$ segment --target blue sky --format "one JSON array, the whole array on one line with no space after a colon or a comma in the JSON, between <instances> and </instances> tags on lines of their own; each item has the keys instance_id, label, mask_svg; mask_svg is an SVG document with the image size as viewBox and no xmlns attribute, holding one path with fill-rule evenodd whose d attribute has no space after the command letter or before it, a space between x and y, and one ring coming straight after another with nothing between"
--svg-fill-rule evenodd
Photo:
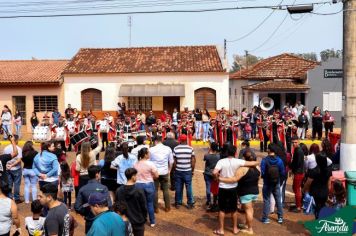
<instances>
[{"instance_id":1,"label":"blue sky","mask_svg":"<svg viewBox=\"0 0 356 236\"><path fill-rule=\"evenodd\" d=\"M127 47L129 40L129 31L126 15L116 15L114 16L98 16L80 17L46 18L0 19L1 34L0 39L0 59L30 59L34 57L40 59L70 59L81 47ZM199 13L172 13L144 15L133 15L132 40L132 46L206 45L211 44L223 46L224 38L231 40L241 37L253 29L269 14L271 10L237 10L231 11ZM284 23L271 39L261 48L250 53L263 57L272 56L284 52L317 52L329 48L342 49L342 13L336 15L324 16L306 14L294 16L293 19L288 15ZM245 50L251 50L262 44L278 26L286 15L286 11L275 11L262 27L245 39L234 43L227 43L228 58L231 63L233 54L243 54ZM162 8L149 8L119 9L116 11L171 9L196 9L235 6L235 3L221 3L216 4ZM281 0L252 0L239 3L240 6L275 4ZM332 5L324 5L320 8L316 6L318 12L336 12L342 8L341 3ZM298 0L297 4L314 1L312 0L306 1ZM285 1L283 2L289 4L295 0ZM4 2L10 0L0 0Z\"/></svg>"}]
</instances>

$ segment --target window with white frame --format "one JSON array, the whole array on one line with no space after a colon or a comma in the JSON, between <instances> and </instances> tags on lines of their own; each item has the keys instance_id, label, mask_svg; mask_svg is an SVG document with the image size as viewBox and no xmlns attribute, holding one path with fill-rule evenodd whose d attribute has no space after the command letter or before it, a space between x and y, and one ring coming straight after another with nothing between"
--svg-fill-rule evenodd
<instances>
[{"instance_id":1,"label":"window with white frame","mask_svg":"<svg viewBox=\"0 0 356 236\"><path fill-rule=\"evenodd\" d=\"M34 111L37 112L43 112L47 111L51 112L55 110L53 109L58 109L58 97L56 96L35 96L33 97L34 101Z\"/></svg>"},{"instance_id":2,"label":"window with white frame","mask_svg":"<svg viewBox=\"0 0 356 236\"><path fill-rule=\"evenodd\" d=\"M146 112L152 110L152 97L128 97L128 110L131 111L141 111L139 110Z\"/></svg>"},{"instance_id":3,"label":"window with white frame","mask_svg":"<svg viewBox=\"0 0 356 236\"><path fill-rule=\"evenodd\" d=\"M341 111L342 109L342 92L323 92L323 111L327 110L330 111Z\"/></svg>"}]
</instances>

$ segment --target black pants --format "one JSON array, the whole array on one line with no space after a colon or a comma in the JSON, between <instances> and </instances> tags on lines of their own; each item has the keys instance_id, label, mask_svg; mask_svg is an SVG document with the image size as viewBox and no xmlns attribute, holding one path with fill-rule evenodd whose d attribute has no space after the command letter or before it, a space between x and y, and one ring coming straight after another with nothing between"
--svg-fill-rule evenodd
<instances>
[{"instance_id":1,"label":"black pants","mask_svg":"<svg viewBox=\"0 0 356 236\"><path fill-rule=\"evenodd\" d=\"M143 225L132 225L133 231L134 236L144 236L145 227L144 223Z\"/></svg>"},{"instance_id":2,"label":"black pants","mask_svg":"<svg viewBox=\"0 0 356 236\"><path fill-rule=\"evenodd\" d=\"M79 178L79 184L78 188L80 191L80 188L87 184L89 180L90 179L88 175L81 175Z\"/></svg>"},{"instance_id":3,"label":"black pants","mask_svg":"<svg viewBox=\"0 0 356 236\"><path fill-rule=\"evenodd\" d=\"M329 132L333 132L333 125L326 124L324 125L325 131L325 138L329 139L327 138L330 138L328 136Z\"/></svg>"},{"instance_id":4,"label":"black pants","mask_svg":"<svg viewBox=\"0 0 356 236\"><path fill-rule=\"evenodd\" d=\"M72 203L71 199L72 201L71 197L71 195L72 197L71 192L63 192L63 198L64 196L63 201L67 206L69 206L70 209L71 207Z\"/></svg>"},{"instance_id":5,"label":"black pants","mask_svg":"<svg viewBox=\"0 0 356 236\"><path fill-rule=\"evenodd\" d=\"M170 173L170 190L175 191L175 172L173 168L172 169Z\"/></svg>"},{"instance_id":6,"label":"black pants","mask_svg":"<svg viewBox=\"0 0 356 236\"><path fill-rule=\"evenodd\" d=\"M316 138L316 134L318 135L318 139L321 140L322 136L322 126L318 127L320 126L315 126L317 127L313 127L312 132L312 139L314 140Z\"/></svg>"},{"instance_id":7,"label":"black pants","mask_svg":"<svg viewBox=\"0 0 356 236\"><path fill-rule=\"evenodd\" d=\"M76 186L74 187L75 191L75 198L77 198L79 191L79 186Z\"/></svg>"},{"instance_id":8,"label":"black pants","mask_svg":"<svg viewBox=\"0 0 356 236\"><path fill-rule=\"evenodd\" d=\"M265 151L265 152L267 151L267 147L268 141L269 140L267 134L266 130L264 129L262 129L263 137L264 142L260 141L260 150L261 152Z\"/></svg>"},{"instance_id":9,"label":"black pants","mask_svg":"<svg viewBox=\"0 0 356 236\"><path fill-rule=\"evenodd\" d=\"M102 149L103 149L108 146L109 142L108 141L108 133L102 133ZM103 145L106 143L106 146Z\"/></svg>"},{"instance_id":10,"label":"black pants","mask_svg":"<svg viewBox=\"0 0 356 236\"><path fill-rule=\"evenodd\" d=\"M319 217L320 210L324 207L325 207L327 199L327 195L326 197L314 197L315 205L315 210L314 215L315 213L315 218L318 219Z\"/></svg>"}]
</instances>

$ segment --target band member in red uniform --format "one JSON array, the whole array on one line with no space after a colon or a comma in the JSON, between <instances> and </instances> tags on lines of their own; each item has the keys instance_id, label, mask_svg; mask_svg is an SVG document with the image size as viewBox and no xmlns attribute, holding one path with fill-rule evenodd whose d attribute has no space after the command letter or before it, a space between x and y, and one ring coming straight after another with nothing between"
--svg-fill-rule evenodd
<instances>
[{"instance_id":1,"label":"band member in red uniform","mask_svg":"<svg viewBox=\"0 0 356 236\"><path fill-rule=\"evenodd\" d=\"M274 112L273 117L271 122L270 131L271 135L270 138L270 142L277 143L280 141L285 147L285 132L284 123L280 116L280 112Z\"/></svg>"},{"instance_id":2,"label":"band member in red uniform","mask_svg":"<svg viewBox=\"0 0 356 236\"><path fill-rule=\"evenodd\" d=\"M296 130L296 126L293 120L292 119L292 114L287 114L289 115L285 115L284 117L286 125L285 126L286 129L285 134L286 144L287 152L290 153L291 153L291 149L292 145L291 141L293 136L294 138Z\"/></svg>"},{"instance_id":3,"label":"band member in red uniform","mask_svg":"<svg viewBox=\"0 0 356 236\"><path fill-rule=\"evenodd\" d=\"M258 132L260 141L260 152L267 152L267 146L269 138L267 132L269 128L269 121L268 116L266 111L262 110L257 123L258 128Z\"/></svg>"},{"instance_id":4,"label":"band member in red uniform","mask_svg":"<svg viewBox=\"0 0 356 236\"><path fill-rule=\"evenodd\" d=\"M213 118L211 119L210 130L210 136L214 141L214 142L218 143L218 131L217 122L215 118Z\"/></svg>"},{"instance_id":5,"label":"band member in red uniform","mask_svg":"<svg viewBox=\"0 0 356 236\"><path fill-rule=\"evenodd\" d=\"M323 117L323 121L325 130L325 138L329 138L328 136L329 132L333 132L334 120L335 120L333 116L332 116L328 110L325 110L325 113Z\"/></svg>"},{"instance_id":6,"label":"band member in red uniform","mask_svg":"<svg viewBox=\"0 0 356 236\"><path fill-rule=\"evenodd\" d=\"M237 141L239 136L238 137L239 133L239 122L237 120L233 120L232 123L233 140L233 144L236 145L237 145Z\"/></svg>"}]
</instances>

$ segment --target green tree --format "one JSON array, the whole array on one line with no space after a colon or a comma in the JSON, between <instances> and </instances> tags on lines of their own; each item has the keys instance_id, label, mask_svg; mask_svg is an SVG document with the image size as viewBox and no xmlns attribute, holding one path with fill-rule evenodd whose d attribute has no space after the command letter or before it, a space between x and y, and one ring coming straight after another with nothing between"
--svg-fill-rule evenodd
<instances>
[{"instance_id":1,"label":"green tree","mask_svg":"<svg viewBox=\"0 0 356 236\"><path fill-rule=\"evenodd\" d=\"M232 66L230 70L231 73L236 72L247 67L247 64L249 68L250 67L254 65L258 62L263 59L262 57L258 57L254 55L249 54L247 55L247 59L246 61L246 56L236 55L238 54L234 55L233 56L234 62L233 60Z\"/></svg>"},{"instance_id":2,"label":"green tree","mask_svg":"<svg viewBox=\"0 0 356 236\"><path fill-rule=\"evenodd\" d=\"M343 54L342 50L336 50L333 48L331 49L327 49L320 52L320 55L321 61L326 61L330 58L342 58L342 54Z\"/></svg>"},{"instance_id":3,"label":"green tree","mask_svg":"<svg viewBox=\"0 0 356 236\"><path fill-rule=\"evenodd\" d=\"M316 53L314 52L310 52L308 53L292 53L293 55L303 58L307 60L318 61L318 58Z\"/></svg>"}]
</instances>

